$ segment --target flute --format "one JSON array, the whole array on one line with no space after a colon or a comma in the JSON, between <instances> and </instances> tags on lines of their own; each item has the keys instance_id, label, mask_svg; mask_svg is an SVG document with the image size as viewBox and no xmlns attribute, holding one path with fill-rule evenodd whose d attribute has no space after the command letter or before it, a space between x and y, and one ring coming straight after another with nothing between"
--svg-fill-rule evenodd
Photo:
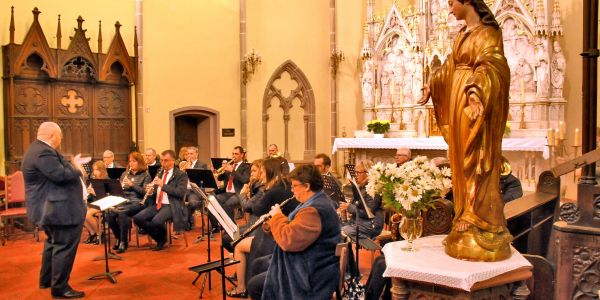
<instances>
[{"instance_id":1,"label":"flute","mask_svg":"<svg viewBox=\"0 0 600 300\"><path fill-rule=\"evenodd\" d=\"M146 192L146 193L143 198L142 201L139 202L140 205L145 205L145 203L147 199L154 191L154 189L156 185L152 185L152 187L147 189ZM157 172L153 181L157 178L163 177L162 176L164 172L164 168L162 167L160 167Z\"/></svg>"},{"instance_id":2,"label":"flute","mask_svg":"<svg viewBox=\"0 0 600 300\"><path fill-rule=\"evenodd\" d=\"M242 240L249 235L255 230L262 225L267 221L271 219L271 216L267 213L259 217L259 218L254 224L249 227L236 239L231 242L231 245L234 247ZM279 204L281 208L295 198L294 196L291 197L286 199Z\"/></svg>"}]
</instances>

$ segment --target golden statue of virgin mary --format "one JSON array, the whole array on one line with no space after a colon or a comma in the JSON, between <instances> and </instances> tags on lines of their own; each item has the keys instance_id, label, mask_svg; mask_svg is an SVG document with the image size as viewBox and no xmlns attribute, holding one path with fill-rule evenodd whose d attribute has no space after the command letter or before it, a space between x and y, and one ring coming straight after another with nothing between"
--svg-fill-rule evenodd
<instances>
[{"instance_id":1,"label":"golden statue of virgin mary","mask_svg":"<svg viewBox=\"0 0 600 300\"><path fill-rule=\"evenodd\" d=\"M455 217L451 232L444 241L446 253L454 258L476 261L496 261L509 258L511 254L510 245L512 238L506 227L506 222L503 211L504 205L499 188L499 179L501 171L501 144L508 113L508 95L510 80L510 71L503 51L502 32L492 13L483 0L449 0L450 12L459 20L466 20L466 25L457 36L454 42L451 54L440 68L433 71L429 84L425 86L424 97L419 103L425 104L431 96L438 125L449 147L448 154L452 171L452 178L455 209Z\"/></svg>"}]
</instances>

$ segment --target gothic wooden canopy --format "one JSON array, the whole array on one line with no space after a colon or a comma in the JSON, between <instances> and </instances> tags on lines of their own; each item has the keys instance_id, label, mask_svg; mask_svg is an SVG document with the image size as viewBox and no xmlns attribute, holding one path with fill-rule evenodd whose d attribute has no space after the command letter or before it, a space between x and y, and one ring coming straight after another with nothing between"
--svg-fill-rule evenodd
<instances>
[{"instance_id":1,"label":"gothic wooden canopy","mask_svg":"<svg viewBox=\"0 0 600 300\"><path fill-rule=\"evenodd\" d=\"M14 13L11 7L10 34L10 42L2 47L3 53L3 73L6 156L7 166L13 165L21 160L29 144L35 139L38 126L45 121L57 122L63 130L62 152L68 154L80 153L99 158L104 150L109 149L115 152L117 160L124 160L132 144L132 131L131 88L136 79L136 57L130 57L121 36L119 21L115 25L116 33L111 42L106 54L102 53L102 39L101 26L99 31L97 52L93 52L83 26L84 19L80 16L77 20L77 26L67 48L62 50L61 20L59 14L56 37L57 41L56 50L50 47L38 20L41 11L36 7L33 11L33 22L21 45L15 44L14 37L15 30Z\"/></svg>"}]
</instances>

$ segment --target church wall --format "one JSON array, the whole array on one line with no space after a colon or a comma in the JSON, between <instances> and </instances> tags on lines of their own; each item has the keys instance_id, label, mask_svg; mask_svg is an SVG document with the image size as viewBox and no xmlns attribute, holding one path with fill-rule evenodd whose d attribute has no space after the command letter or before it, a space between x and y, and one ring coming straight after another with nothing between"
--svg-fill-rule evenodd
<instances>
[{"instance_id":1,"label":"church wall","mask_svg":"<svg viewBox=\"0 0 600 300\"><path fill-rule=\"evenodd\" d=\"M32 9L37 6L40 11L39 21L50 47L55 49L57 45L56 34L59 14L61 15L62 49L66 49L70 41L69 37L74 35L74 28L78 26L76 20L80 15L84 18L83 28L87 30L86 35L90 40L90 47L95 53L98 49L98 36L99 20L102 21L103 54L107 51L111 41L115 34L114 24L119 21L122 26L120 32L130 56L133 56L133 41L135 21L135 0L114 0L92 1L62 0L45 1L37 0L2 0L0 4L0 44L5 45L9 43L10 39L9 31L11 11L11 6L14 6L15 36L15 43L21 45L33 21ZM3 109L0 109L0 173L4 173L5 167L5 155L4 116ZM0 95L4 95L3 86L0 84ZM3 61L0 59L0 67L3 68Z\"/></svg>"},{"instance_id":2,"label":"church wall","mask_svg":"<svg viewBox=\"0 0 600 300\"><path fill-rule=\"evenodd\" d=\"M247 85L248 119L248 140L249 157L258 158L263 154L263 95L269 81L275 70L288 60L294 62L306 76L313 90L315 98L315 109L317 130L316 141L317 152L329 149L330 118L329 51L329 1L317 0L291 0L285 1L253 0L247 2L247 52L251 52L253 48L262 55L262 63L251 78ZM292 160L301 160L304 147L304 134L298 134L302 129L302 110L292 109L290 115L288 147ZM284 149L284 133L282 117L283 114L278 101L273 101L269 113L267 143L277 143L281 153ZM282 88L282 95L289 96L289 90L295 88L291 81L284 77L276 87ZM297 107L297 100L293 106Z\"/></svg>"}]
</instances>

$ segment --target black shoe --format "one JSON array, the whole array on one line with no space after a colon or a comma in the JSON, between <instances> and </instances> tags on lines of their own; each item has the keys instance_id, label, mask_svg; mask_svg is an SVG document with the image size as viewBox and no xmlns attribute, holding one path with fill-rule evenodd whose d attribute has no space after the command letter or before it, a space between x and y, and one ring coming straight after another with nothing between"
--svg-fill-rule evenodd
<instances>
[{"instance_id":1,"label":"black shoe","mask_svg":"<svg viewBox=\"0 0 600 300\"><path fill-rule=\"evenodd\" d=\"M120 254L121 253L127 252L126 251L128 247L128 244L126 242L122 242L118 244L120 245L119 246L116 252Z\"/></svg>"},{"instance_id":2,"label":"black shoe","mask_svg":"<svg viewBox=\"0 0 600 300\"><path fill-rule=\"evenodd\" d=\"M155 251L159 251L163 250L166 243L166 239L160 242L157 242L157 245L151 250Z\"/></svg>"},{"instance_id":3,"label":"black shoe","mask_svg":"<svg viewBox=\"0 0 600 300\"><path fill-rule=\"evenodd\" d=\"M112 250L118 250L119 248L119 246L121 243L118 239L112 247Z\"/></svg>"},{"instance_id":4,"label":"black shoe","mask_svg":"<svg viewBox=\"0 0 600 300\"><path fill-rule=\"evenodd\" d=\"M137 230L138 234L143 235L147 234L146 230L142 229L144 228L138 227L137 226Z\"/></svg>"},{"instance_id":5,"label":"black shoe","mask_svg":"<svg viewBox=\"0 0 600 300\"><path fill-rule=\"evenodd\" d=\"M78 291L71 289L59 295L55 294L52 294L52 298L55 299L68 299L81 298L85 296L85 293L81 291Z\"/></svg>"},{"instance_id":6,"label":"black shoe","mask_svg":"<svg viewBox=\"0 0 600 300\"><path fill-rule=\"evenodd\" d=\"M92 234L84 241L82 242L85 244L92 244L97 238L98 240L98 235L96 234Z\"/></svg>"},{"instance_id":7,"label":"black shoe","mask_svg":"<svg viewBox=\"0 0 600 300\"><path fill-rule=\"evenodd\" d=\"M94 235L94 236L93 240L88 244L99 245L100 243L100 237L97 236L99 235Z\"/></svg>"},{"instance_id":8,"label":"black shoe","mask_svg":"<svg viewBox=\"0 0 600 300\"><path fill-rule=\"evenodd\" d=\"M41 289L46 289L51 287L51 285L49 284L40 284L39 287Z\"/></svg>"}]
</instances>

